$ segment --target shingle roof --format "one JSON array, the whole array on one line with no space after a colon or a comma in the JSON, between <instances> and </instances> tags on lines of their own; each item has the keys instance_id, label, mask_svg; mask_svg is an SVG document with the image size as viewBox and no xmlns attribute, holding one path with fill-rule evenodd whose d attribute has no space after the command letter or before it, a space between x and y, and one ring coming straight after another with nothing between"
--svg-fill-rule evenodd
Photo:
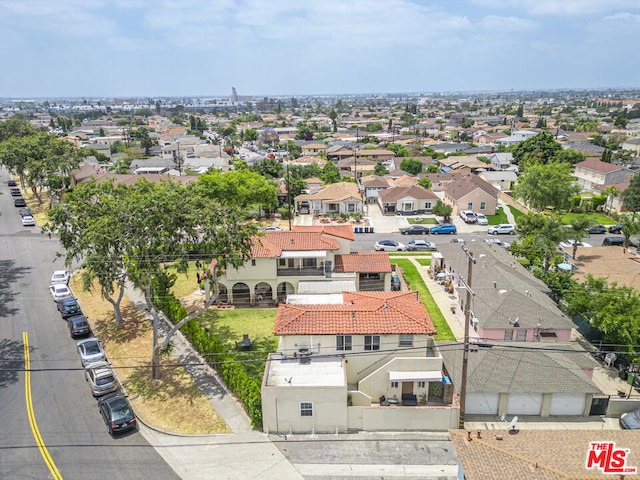
<instances>
[{"instance_id":1,"label":"shingle roof","mask_svg":"<svg viewBox=\"0 0 640 480\"><path fill-rule=\"evenodd\" d=\"M624 168L622 166L605 162L595 159L589 159L578 163L574 166L602 173L609 173Z\"/></svg>"},{"instance_id":2,"label":"shingle roof","mask_svg":"<svg viewBox=\"0 0 640 480\"><path fill-rule=\"evenodd\" d=\"M285 304L279 306L274 329L274 335L327 335L350 334L377 334L382 335L403 334L434 335L436 331L428 313L418 296L418 292L343 292L344 305L295 305Z\"/></svg>"},{"instance_id":3,"label":"shingle roof","mask_svg":"<svg viewBox=\"0 0 640 480\"><path fill-rule=\"evenodd\" d=\"M349 182L340 182L328 185L322 188L315 193L311 194L302 194L295 197L295 201L310 200L318 201L327 200L334 200L338 201L353 197L359 199L360 195L358 187L355 183Z\"/></svg>"},{"instance_id":4,"label":"shingle roof","mask_svg":"<svg viewBox=\"0 0 640 480\"><path fill-rule=\"evenodd\" d=\"M384 252L358 252L345 255L335 255L335 266L334 270L337 272L380 273L392 271L388 254Z\"/></svg>"},{"instance_id":5,"label":"shingle roof","mask_svg":"<svg viewBox=\"0 0 640 480\"><path fill-rule=\"evenodd\" d=\"M478 440L476 432L473 432L471 441L467 440L466 430L448 430L466 480L507 479L563 480L591 480L604 477L599 469L587 470L586 461L591 441L606 442L614 442L617 448L629 449L626 465L640 467L640 449L636 448L638 443L637 432L614 430L530 430L523 429L513 436L503 430L481 431L482 438ZM635 474L624 478L638 478ZM496 439L496 434L500 435L500 439Z\"/></svg>"},{"instance_id":6,"label":"shingle roof","mask_svg":"<svg viewBox=\"0 0 640 480\"><path fill-rule=\"evenodd\" d=\"M337 240L321 234L317 232L307 231L266 231L264 235L255 237L251 249L251 258L268 258L281 256L283 251L304 251L327 250L338 250L340 246Z\"/></svg>"},{"instance_id":7,"label":"shingle roof","mask_svg":"<svg viewBox=\"0 0 640 480\"><path fill-rule=\"evenodd\" d=\"M379 192L378 194L382 202L396 202L401 199L409 197L420 200L426 200L431 199L436 200L440 199L433 192L417 185L413 185L409 186L400 186L389 188Z\"/></svg>"},{"instance_id":8,"label":"shingle roof","mask_svg":"<svg viewBox=\"0 0 640 480\"><path fill-rule=\"evenodd\" d=\"M456 200L460 199L476 189L480 189L493 197L497 197L499 191L489 183L474 174L469 174L459 177L457 177L455 181L444 186L443 189L446 193Z\"/></svg>"}]
</instances>

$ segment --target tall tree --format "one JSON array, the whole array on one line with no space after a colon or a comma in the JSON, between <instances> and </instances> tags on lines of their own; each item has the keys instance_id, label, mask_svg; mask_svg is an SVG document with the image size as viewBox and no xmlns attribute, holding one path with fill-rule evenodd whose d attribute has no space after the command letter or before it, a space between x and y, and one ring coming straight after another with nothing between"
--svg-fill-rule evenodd
<instances>
[{"instance_id":1,"label":"tall tree","mask_svg":"<svg viewBox=\"0 0 640 480\"><path fill-rule=\"evenodd\" d=\"M381 176L385 175L389 173L387 168L379 161L376 164L374 171L375 176L376 175Z\"/></svg>"},{"instance_id":2,"label":"tall tree","mask_svg":"<svg viewBox=\"0 0 640 480\"><path fill-rule=\"evenodd\" d=\"M593 221L585 217L578 217L574 218L570 221L569 232L569 239L573 239L573 243L572 252L573 258L577 258L577 249L582 240L588 236L588 233L586 229L593 225Z\"/></svg>"},{"instance_id":3,"label":"tall tree","mask_svg":"<svg viewBox=\"0 0 640 480\"><path fill-rule=\"evenodd\" d=\"M605 211L610 212L615 198L619 197L621 193L619 188L613 185L608 185L602 192L603 195L606 196ZM609 205L607 209L607 204Z\"/></svg>"},{"instance_id":4,"label":"tall tree","mask_svg":"<svg viewBox=\"0 0 640 480\"><path fill-rule=\"evenodd\" d=\"M422 172L423 168L423 164L420 160L413 158L404 158L400 164L400 169L412 175L417 175Z\"/></svg>"},{"instance_id":5,"label":"tall tree","mask_svg":"<svg viewBox=\"0 0 640 480\"><path fill-rule=\"evenodd\" d=\"M436 204L432 210L434 215L441 216L443 217L445 222L449 222L451 218L451 215L453 211L453 206L446 204L439 199Z\"/></svg>"},{"instance_id":6,"label":"tall tree","mask_svg":"<svg viewBox=\"0 0 640 480\"><path fill-rule=\"evenodd\" d=\"M198 176L197 186L202 195L220 202L226 205L237 205L243 209L260 207L269 210L277 206L277 191L274 185L270 184L262 175L245 168L222 173L218 170Z\"/></svg>"},{"instance_id":7,"label":"tall tree","mask_svg":"<svg viewBox=\"0 0 640 480\"><path fill-rule=\"evenodd\" d=\"M516 145L512 150L514 163L519 164L528 154L532 154L536 157L540 159L540 163L548 163L551 158L562 149L560 143L555 140L553 135L548 132L542 132L537 135Z\"/></svg>"},{"instance_id":8,"label":"tall tree","mask_svg":"<svg viewBox=\"0 0 640 480\"><path fill-rule=\"evenodd\" d=\"M522 201L531 208L539 212L547 206L553 206L559 210L568 207L570 198L579 193L580 189L572 175L572 166L567 163L554 163L549 165L539 164L529 166L524 174L520 176L514 190L514 196Z\"/></svg>"},{"instance_id":9,"label":"tall tree","mask_svg":"<svg viewBox=\"0 0 640 480\"><path fill-rule=\"evenodd\" d=\"M331 161L327 161L322 169L322 173L321 173L320 177L325 184L330 184L339 182L341 177L339 167L335 163Z\"/></svg>"},{"instance_id":10,"label":"tall tree","mask_svg":"<svg viewBox=\"0 0 640 480\"><path fill-rule=\"evenodd\" d=\"M636 212L640 211L640 173L636 173L631 179L629 186L625 189L622 193L623 204L626 209L634 213L634 217Z\"/></svg>"},{"instance_id":11,"label":"tall tree","mask_svg":"<svg viewBox=\"0 0 640 480\"><path fill-rule=\"evenodd\" d=\"M624 246L628 248L630 243L630 236L636 235L640 233L640 220L636 218L635 212L634 214L623 213L620 217L620 222L622 226L621 230L624 238Z\"/></svg>"}]
</instances>

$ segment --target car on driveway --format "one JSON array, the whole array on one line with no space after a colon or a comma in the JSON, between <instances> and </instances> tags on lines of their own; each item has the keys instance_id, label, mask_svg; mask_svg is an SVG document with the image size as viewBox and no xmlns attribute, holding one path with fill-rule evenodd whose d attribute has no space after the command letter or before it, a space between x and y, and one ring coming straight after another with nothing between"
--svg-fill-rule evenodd
<instances>
[{"instance_id":1,"label":"car on driveway","mask_svg":"<svg viewBox=\"0 0 640 480\"><path fill-rule=\"evenodd\" d=\"M75 298L68 298L61 300L57 301L57 307L61 314L63 319L66 319L73 316L82 314L81 309Z\"/></svg>"},{"instance_id":2,"label":"car on driveway","mask_svg":"<svg viewBox=\"0 0 640 480\"><path fill-rule=\"evenodd\" d=\"M28 216L23 216L21 219L23 227L24 226L35 226L35 220L32 216L26 215Z\"/></svg>"},{"instance_id":3,"label":"car on driveway","mask_svg":"<svg viewBox=\"0 0 640 480\"><path fill-rule=\"evenodd\" d=\"M606 229L603 224L599 224L590 227L586 229L589 234L602 234L606 233Z\"/></svg>"},{"instance_id":4,"label":"car on driveway","mask_svg":"<svg viewBox=\"0 0 640 480\"><path fill-rule=\"evenodd\" d=\"M74 338L90 335L91 333L91 329L87 320L83 315L78 315L67 318L67 321L70 332L71 337Z\"/></svg>"},{"instance_id":5,"label":"car on driveway","mask_svg":"<svg viewBox=\"0 0 640 480\"><path fill-rule=\"evenodd\" d=\"M28 216L32 216L32 212L30 208L28 207L24 207L26 208L21 208L19 211L19 215L20 213L21 217Z\"/></svg>"},{"instance_id":6,"label":"car on driveway","mask_svg":"<svg viewBox=\"0 0 640 480\"><path fill-rule=\"evenodd\" d=\"M501 234L511 234L511 235L515 234L515 229L514 225L510 224L500 224L498 225L492 226L488 228L488 234L494 234L492 235Z\"/></svg>"},{"instance_id":7,"label":"car on driveway","mask_svg":"<svg viewBox=\"0 0 640 480\"><path fill-rule=\"evenodd\" d=\"M124 395L117 393L111 393L100 398L98 402L98 408L110 434L112 435L126 431L137 427L137 420L132 408L127 399Z\"/></svg>"},{"instance_id":8,"label":"car on driveway","mask_svg":"<svg viewBox=\"0 0 640 480\"><path fill-rule=\"evenodd\" d=\"M435 244L431 242L423 240L410 240L407 244L407 251L434 251L438 249Z\"/></svg>"},{"instance_id":9,"label":"car on driveway","mask_svg":"<svg viewBox=\"0 0 640 480\"><path fill-rule=\"evenodd\" d=\"M77 342L77 350L81 360L82 366L85 367L89 364L104 360L105 358L105 353L98 339L96 338L90 338Z\"/></svg>"},{"instance_id":10,"label":"car on driveway","mask_svg":"<svg viewBox=\"0 0 640 480\"><path fill-rule=\"evenodd\" d=\"M54 301L62 300L68 298L73 298L73 294L67 285L63 284L54 284L49 287L49 291Z\"/></svg>"},{"instance_id":11,"label":"car on driveway","mask_svg":"<svg viewBox=\"0 0 640 480\"><path fill-rule=\"evenodd\" d=\"M464 210L460 212L460 216L462 220L466 223L477 223L477 217L475 213L472 211Z\"/></svg>"},{"instance_id":12,"label":"car on driveway","mask_svg":"<svg viewBox=\"0 0 640 480\"><path fill-rule=\"evenodd\" d=\"M609 226L608 228L608 232L611 233L620 234L622 231L622 224L619 223L619 224Z\"/></svg>"},{"instance_id":13,"label":"car on driveway","mask_svg":"<svg viewBox=\"0 0 640 480\"><path fill-rule=\"evenodd\" d=\"M14 200L14 206L17 207L26 207L26 200L22 197L15 197Z\"/></svg>"},{"instance_id":14,"label":"car on driveway","mask_svg":"<svg viewBox=\"0 0 640 480\"><path fill-rule=\"evenodd\" d=\"M57 270L53 272L51 279L51 284L68 284L70 276L70 274L68 270Z\"/></svg>"},{"instance_id":15,"label":"car on driveway","mask_svg":"<svg viewBox=\"0 0 640 480\"><path fill-rule=\"evenodd\" d=\"M476 216L477 224L480 225L488 225L488 221L487 217L483 214L481 213L477 213Z\"/></svg>"},{"instance_id":16,"label":"car on driveway","mask_svg":"<svg viewBox=\"0 0 640 480\"><path fill-rule=\"evenodd\" d=\"M619 421L620 425L623 429L640 430L640 408L635 410L627 413L622 414Z\"/></svg>"},{"instance_id":17,"label":"car on driveway","mask_svg":"<svg viewBox=\"0 0 640 480\"><path fill-rule=\"evenodd\" d=\"M119 386L109 363L101 360L100 362L92 363L85 367L85 378L90 385L93 396L96 397L117 391Z\"/></svg>"},{"instance_id":18,"label":"car on driveway","mask_svg":"<svg viewBox=\"0 0 640 480\"><path fill-rule=\"evenodd\" d=\"M392 240L381 240L376 243L374 247L376 251L402 251L406 250L406 245L400 242Z\"/></svg>"},{"instance_id":19,"label":"car on driveway","mask_svg":"<svg viewBox=\"0 0 640 480\"><path fill-rule=\"evenodd\" d=\"M401 233L404 235L424 235L429 233L429 229L427 227L420 225L412 225L412 226L405 228L401 229Z\"/></svg>"},{"instance_id":20,"label":"car on driveway","mask_svg":"<svg viewBox=\"0 0 640 480\"><path fill-rule=\"evenodd\" d=\"M444 223L430 228L430 233L435 235L440 234L457 234L457 229L455 225L447 223Z\"/></svg>"}]
</instances>

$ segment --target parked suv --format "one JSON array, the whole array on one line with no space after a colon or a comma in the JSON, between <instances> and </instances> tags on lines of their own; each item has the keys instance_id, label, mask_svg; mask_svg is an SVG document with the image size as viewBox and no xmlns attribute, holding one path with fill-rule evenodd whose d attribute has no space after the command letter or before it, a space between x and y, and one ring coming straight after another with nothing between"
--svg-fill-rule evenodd
<instances>
[{"instance_id":1,"label":"parked suv","mask_svg":"<svg viewBox=\"0 0 640 480\"><path fill-rule=\"evenodd\" d=\"M510 224L500 224L498 225L489 227L488 230L488 234L515 234L515 229L514 225Z\"/></svg>"},{"instance_id":2,"label":"parked suv","mask_svg":"<svg viewBox=\"0 0 640 480\"><path fill-rule=\"evenodd\" d=\"M608 232L611 233L620 234L622 231L622 224L618 223L620 224L613 225L608 227Z\"/></svg>"}]
</instances>

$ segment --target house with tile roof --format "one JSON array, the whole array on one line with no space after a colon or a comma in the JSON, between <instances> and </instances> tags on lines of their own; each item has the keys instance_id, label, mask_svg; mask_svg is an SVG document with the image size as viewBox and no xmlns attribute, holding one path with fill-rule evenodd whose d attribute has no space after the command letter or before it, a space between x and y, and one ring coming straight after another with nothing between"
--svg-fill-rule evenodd
<instances>
[{"instance_id":1,"label":"house with tile roof","mask_svg":"<svg viewBox=\"0 0 640 480\"><path fill-rule=\"evenodd\" d=\"M392 270L388 255L383 252L372 252L350 253L350 246L354 239L354 230L350 225L340 226L327 226L296 226L290 231L268 231L254 238L249 260L240 268L229 268L219 277L220 301L225 303L245 305L272 305L285 302L288 295L299 293L304 282L305 291L313 290L313 283L324 284L331 282L349 282L357 291L391 291ZM326 287L318 287L318 291L326 291Z\"/></svg>"},{"instance_id":2,"label":"house with tile roof","mask_svg":"<svg viewBox=\"0 0 640 480\"><path fill-rule=\"evenodd\" d=\"M413 185L409 186L398 186L382 190L378 194L378 205L384 215L409 215L430 214L434 206L438 203L439 197L430 190L424 188L418 185Z\"/></svg>"},{"instance_id":3,"label":"house with tile roof","mask_svg":"<svg viewBox=\"0 0 640 480\"><path fill-rule=\"evenodd\" d=\"M594 192L596 188L602 189L609 185L625 182L629 182L636 172L624 166L605 162L595 159L589 159L575 164L575 169L573 175L576 179L578 184L582 187L583 191Z\"/></svg>"},{"instance_id":4,"label":"house with tile roof","mask_svg":"<svg viewBox=\"0 0 640 480\"><path fill-rule=\"evenodd\" d=\"M304 212L316 215L337 214L356 214L362 212L362 196L357 184L349 182L339 182L333 184L327 185L320 188L316 191L299 195L294 198L294 208L296 213L300 213Z\"/></svg>"},{"instance_id":5,"label":"house with tile roof","mask_svg":"<svg viewBox=\"0 0 640 480\"><path fill-rule=\"evenodd\" d=\"M521 429L515 434L510 434L505 426L504 430L480 430L468 433L464 430L450 430L449 434L459 461L459 469L457 478L469 480L509 479L564 480L583 480L609 478L624 479L638 478L637 471L640 471L640 448L638 448L637 432L629 430L586 430L582 429L544 430L533 430ZM626 453L620 457L620 463L630 470L625 473L615 472L605 475L603 469L606 464L607 452L603 446L611 444ZM589 466L588 458L600 458ZM594 451L594 443L603 447ZM590 451L595 454L590 457Z\"/></svg>"},{"instance_id":6,"label":"house with tile roof","mask_svg":"<svg viewBox=\"0 0 640 480\"><path fill-rule=\"evenodd\" d=\"M342 302L299 305L286 304L279 307L273 333L279 336L278 352L268 357L262 384L263 427L266 432L333 433L351 430L377 431L384 430L441 430L453 427L458 418L458 408L451 384L442 374L442 356L432 337L436 332L429 315L416 292L343 292Z\"/></svg>"}]
</instances>

